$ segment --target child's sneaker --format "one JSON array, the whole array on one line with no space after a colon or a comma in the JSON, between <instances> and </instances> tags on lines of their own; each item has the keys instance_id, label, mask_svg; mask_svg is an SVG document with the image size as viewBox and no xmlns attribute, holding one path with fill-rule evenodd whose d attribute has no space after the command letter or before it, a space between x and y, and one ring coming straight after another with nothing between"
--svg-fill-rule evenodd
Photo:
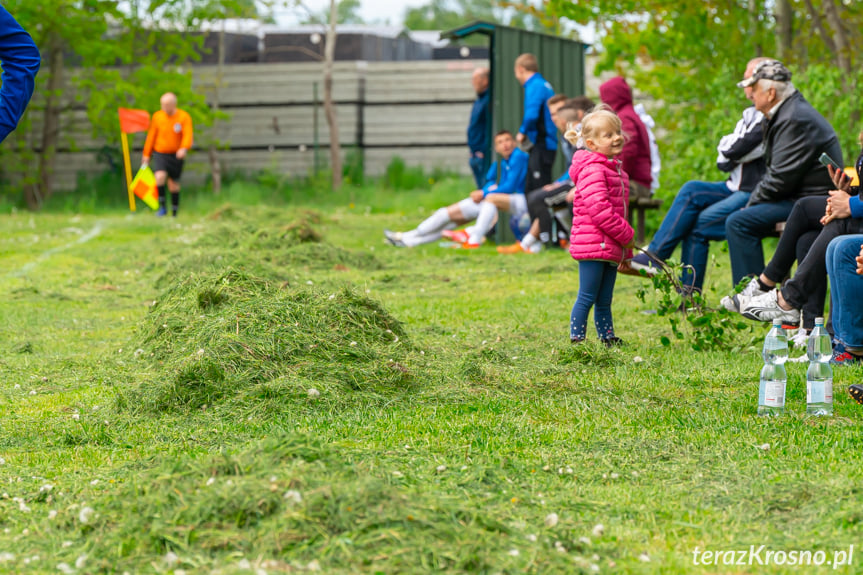
<instances>
[{"instance_id":1,"label":"child's sneaker","mask_svg":"<svg viewBox=\"0 0 863 575\"><path fill-rule=\"evenodd\" d=\"M613 336L613 337L601 339L602 344L607 348L620 347L625 345L625 343L622 339Z\"/></svg>"}]
</instances>

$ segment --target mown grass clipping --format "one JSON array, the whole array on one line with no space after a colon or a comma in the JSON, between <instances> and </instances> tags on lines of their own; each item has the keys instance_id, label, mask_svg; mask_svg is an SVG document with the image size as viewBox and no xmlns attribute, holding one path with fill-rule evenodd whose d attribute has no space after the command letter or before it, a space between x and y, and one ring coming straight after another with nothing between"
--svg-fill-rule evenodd
<instances>
[{"instance_id":1,"label":"mown grass clipping","mask_svg":"<svg viewBox=\"0 0 863 575\"><path fill-rule=\"evenodd\" d=\"M413 380L410 370L403 365L411 349L403 325L377 303L346 286L330 292L305 286L298 288L253 276L231 268L222 271L192 274L166 290L152 308L140 330L139 357L144 361L159 361L161 378L136 387L121 395L120 407L164 411L195 409L226 401L275 400L276 404L334 386L346 391L359 390L386 393L406 388Z\"/></svg>"}]
</instances>

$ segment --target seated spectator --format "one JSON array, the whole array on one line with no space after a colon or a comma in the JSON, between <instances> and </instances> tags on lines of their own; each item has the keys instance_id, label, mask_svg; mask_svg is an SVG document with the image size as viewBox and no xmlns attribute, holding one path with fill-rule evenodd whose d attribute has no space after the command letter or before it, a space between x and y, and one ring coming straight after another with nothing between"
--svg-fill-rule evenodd
<instances>
[{"instance_id":1,"label":"seated spectator","mask_svg":"<svg viewBox=\"0 0 863 575\"><path fill-rule=\"evenodd\" d=\"M647 249L651 256L645 253L638 254L628 263L632 270L644 270L649 276L657 273L662 262L671 256L678 244L682 243L681 261L685 266L682 279L682 284L700 292L706 273L710 241L724 240L726 218L746 205L752 191L763 176L765 168L761 124L764 116L752 106L745 109L733 132L721 138L718 147L717 167L730 175L722 182L689 181L680 189L662 223ZM745 70L744 79L750 78L755 68L763 58L750 61ZM747 99L752 100L751 87L746 87L745 92ZM620 271L628 273L625 265Z\"/></svg>"},{"instance_id":2,"label":"seated spectator","mask_svg":"<svg viewBox=\"0 0 863 575\"><path fill-rule=\"evenodd\" d=\"M748 275L758 275L764 268L762 239L775 233L776 224L787 220L796 201L807 196L826 196L835 186L827 170L819 161L821 154L826 153L837 162L842 163L842 152L837 135L827 120L813 108L791 82L791 73L780 61L768 60L757 65L751 77L737 84L745 89L750 87L755 107L765 116L764 133L766 168L765 175L753 191L745 208L730 215L725 223L731 261L733 281L735 285ZM744 292L745 298L762 293L756 280Z\"/></svg>"},{"instance_id":3,"label":"seated spectator","mask_svg":"<svg viewBox=\"0 0 863 575\"><path fill-rule=\"evenodd\" d=\"M771 321L777 317L785 323L796 324L800 321L800 308L807 312L803 327L810 327L815 317L822 315L827 286L826 267L827 248L833 239L843 235L863 233L863 198L860 194L861 186L850 186L850 180L843 171L830 168L829 172L837 189L831 191L829 197L818 196L800 199L794 207L788 219L774 257L759 277L753 280L762 294L754 297L736 296L740 311L745 317L759 321ZM790 271L794 258L792 241L786 242L786 234L792 238L802 233L820 227L820 232L803 260L799 262L795 275L783 284L781 289L773 289ZM863 169L863 151L856 162L858 173ZM863 132L859 141L863 148ZM813 302L813 294L821 299Z\"/></svg>"},{"instance_id":4,"label":"seated spectator","mask_svg":"<svg viewBox=\"0 0 863 575\"><path fill-rule=\"evenodd\" d=\"M473 191L468 198L444 208L440 208L413 230L406 232L383 231L388 243L398 247L411 247L440 240L445 230L452 230L459 225L476 220L476 226L472 227L469 232L462 232L459 238L465 248L476 248L483 240L485 235L494 224L499 209L505 209L515 216L527 213L527 206L523 192L527 174L528 154L517 148L515 139L509 131L502 131L495 135L494 142L495 150L500 158L500 182L496 183L498 168L498 162L493 163L487 174L487 183L483 188Z\"/></svg>"},{"instance_id":5,"label":"seated spectator","mask_svg":"<svg viewBox=\"0 0 863 575\"><path fill-rule=\"evenodd\" d=\"M553 219L550 210L562 213L558 218L567 235L571 226L572 200L574 193L568 171L576 147L564 139L562 147L565 159L565 172L554 182L527 194L528 208L532 221L531 227L520 242L507 246L499 246L496 251L503 254L538 253L544 244L555 244L559 238L552 238ZM558 104L553 98L549 100L549 106L553 120L561 134L570 126L577 128L585 114L594 107L594 102L585 96L580 96Z\"/></svg>"},{"instance_id":6,"label":"seated spectator","mask_svg":"<svg viewBox=\"0 0 863 575\"><path fill-rule=\"evenodd\" d=\"M648 131L645 125L639 117L633 106L632 90L623 77L616 77L607 81L600 86L600 97L601 101L611 107L622 121L623 131L627 138L621 158L622 162L622 167L629 177L630 181L630 199L651 197L652 178L651 173L651 154Z\"/></svg>"},{"instance_id":7,"label":"seated spectator","mask_svg":"<svg viewBox=\"0 0 863 575\"><path fill-rule=\"evenodd\" d=\"M831 311L834 334L834 353L831 362L835 365L858 365L863 363L863 293L863 235L848 235L833 239L828 246L826 254L826 261L831 290L833 306ZM863 385L852 386L851 394L858 403L863 403Z\"/></svg>"}]
</instances>

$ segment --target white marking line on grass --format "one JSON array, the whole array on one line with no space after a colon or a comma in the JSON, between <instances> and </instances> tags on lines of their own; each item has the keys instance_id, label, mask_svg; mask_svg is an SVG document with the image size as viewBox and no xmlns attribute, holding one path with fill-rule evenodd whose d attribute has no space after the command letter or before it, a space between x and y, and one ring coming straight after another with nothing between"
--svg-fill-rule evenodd
<instances>
[{"instance_id":1,"label":"white marking line on grass","mask_svg":"<svg viewBox=\"0 0 863 575\"><path fill-rule=\"evenodd\" d=\"M102 222L97 222L91 230L74 241L67 244L49 249L42 253L33 261L26 264L17 270L8 273L6 277L19 277L23 276L34 269L38 264L43 262L55 255L78 245L82 245L99 236L103 230Z\"/></svg>"}]
</instances>

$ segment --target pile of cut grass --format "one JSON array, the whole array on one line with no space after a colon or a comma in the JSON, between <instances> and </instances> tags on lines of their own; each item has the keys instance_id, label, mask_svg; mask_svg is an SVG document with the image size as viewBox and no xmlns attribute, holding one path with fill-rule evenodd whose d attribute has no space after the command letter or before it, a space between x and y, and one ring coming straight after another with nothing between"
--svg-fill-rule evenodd
<instances>
[{"instance_id":1,"label":"pile of cut grass","mask_svg":"<svg viewBox=\"0 0 863 575\"><path fill-rule=\"evenodd\" d=\"M229 268L217 273L190 274L162 293L139 330L139 357L159 362L163 377L120 394L121 407L163 411L196 409L230 400L246 402L268 399L283 403L307 396L310 389L360 390L385 393L403 389L413 382L412 373L405 365L412 350L402 324L374 301L347 287L331 292L306 286L296 288Z\"/></svg>"}]
</instances>

